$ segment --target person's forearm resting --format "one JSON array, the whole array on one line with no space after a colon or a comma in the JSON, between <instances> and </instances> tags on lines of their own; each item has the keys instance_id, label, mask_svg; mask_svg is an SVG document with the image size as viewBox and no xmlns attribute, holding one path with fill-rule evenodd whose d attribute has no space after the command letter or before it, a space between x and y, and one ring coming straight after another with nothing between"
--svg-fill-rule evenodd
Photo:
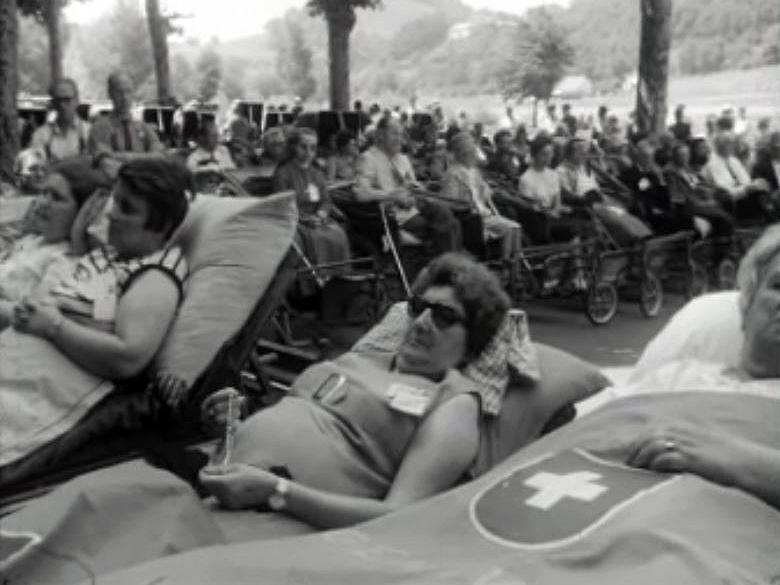
<instances>
[{"instance_id":1,"label":"person's forearm resting","mask_svg":"<svg viewBox=\"0 0 780 585\"><path fill-rule=\"evenodd\" d=\"M780 449L773 448L761 445L756 445L736 466L731 476L727 479L727 483L739 488L759 498L780 511Z\"/></svg>"},{"instance_id":2,"label":"person's forearm resting","mask_svg":"<svg viewBox=\"0 0 780 585\"><path fill-rule=\"evenodd\" d=\"M371 182L367 177L362 176L358 176L353 191L356 201L361 202L382 202L390 199L390 195L388 191L372 187Z\"/></svg>"},{"instance_id":3,"label":"person's forearm resting","mask_svg":"<svg viewBox=\"0 0 780 585\"><path fill-rule=\"evenodd\" d=\"M170 277L155 269L142 274L123 297L119 305L114 332L105 332L89 328L66 317L51 337L51 341L74 362L90 372L108 379L125 379L139 374L153 358L175 314L179 292Z\"/></svg>"}]
</instances>

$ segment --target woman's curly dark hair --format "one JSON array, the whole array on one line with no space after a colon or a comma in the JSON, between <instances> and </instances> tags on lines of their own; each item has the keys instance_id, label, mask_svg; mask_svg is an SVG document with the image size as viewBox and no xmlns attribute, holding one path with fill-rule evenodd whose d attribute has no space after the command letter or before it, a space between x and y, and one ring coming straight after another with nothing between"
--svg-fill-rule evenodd
<instances>
[{"instance_id":1,"label":"woman's curly dark hair","mask_svg":"<svg viewBox=\"0 0 780 585\"><path fill-rule=\"evenodd\" d=\"M452 252L441 255L430 262L419 274L412 287L413 294L422 294L429 288L435 286L450 286L454 289L456 297L465 309L466 317L465 327L467 331L467 359L476 359L490 342L500 326L510 306L510 300L502 288L496 276L485 267L465 254Z\"/></svg>"}]
</instances>

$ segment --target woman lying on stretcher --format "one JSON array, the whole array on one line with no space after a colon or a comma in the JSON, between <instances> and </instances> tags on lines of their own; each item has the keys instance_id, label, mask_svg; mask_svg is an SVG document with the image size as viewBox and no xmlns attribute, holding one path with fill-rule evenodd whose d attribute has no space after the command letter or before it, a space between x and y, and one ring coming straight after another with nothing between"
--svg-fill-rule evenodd
<instances>
[{"instance_id":1,"label":"woman lying on stretcher","mask_svg":"<svg viewBox=\"0 0 780 585\"><path fill-rule=\"evenodd\" d=\"M226 507L238 509L269 505L319 527L344 526L372 518L450 488L462 478L474 460L479 444L479 420L483 405L477 385L457 371L482 353L504 320L510 303L496 279L487 269L462 255L448 254L435 259L419 276L407 307L411 323L398 352L348 352L335 360L315 364L296 379L291 394L272 407L255 413L237 426L230 464L206 467L199 473L200 484ZM230 409L236 414L240 408L228 404L234 390L226 388L204 402L204 418L224 426Z\"/></svg>"},{"instance_id":2,"label":"woman lying on stretcher","mask_svg":"<svg viewBox=\"0 0 780 585\"><path fill-rule=\"evenodd\" d=\"M12 310L12 327L0 332L0 412L6 413L0 433L0 466L10 463L48 441L77 421L76 414L112 390L111 381L136 377L145 370L160 346L182 299L182 281L186 274L186 263L179 248L168 246L168 240L187 212L190 174L182 165L161 159L140 159L124 164L110 199L108 239L111 249L97 248L76 261L71 271L41 294L33 294L15 304Z\"/></svg>"},{"instance_id":3,"label":"woman lying on stretcher","mask_svg":"<svg viewBox=\"0 0 780 585\"><path fill-rule=\"evenodd\" d=\"M98 172L92 169L89 161L82 159L73 159L54 166L43 181L41 194L32 202L21 228L22 233L6 246L0 245L0 331L11 324L14 305L46 283L40 284L44 277L49 281L53 281L70 266L68 257L71 252L71 236L74 222L83 204L97 188L107 186L107 180Z\"/></svg>"}]
</instances>

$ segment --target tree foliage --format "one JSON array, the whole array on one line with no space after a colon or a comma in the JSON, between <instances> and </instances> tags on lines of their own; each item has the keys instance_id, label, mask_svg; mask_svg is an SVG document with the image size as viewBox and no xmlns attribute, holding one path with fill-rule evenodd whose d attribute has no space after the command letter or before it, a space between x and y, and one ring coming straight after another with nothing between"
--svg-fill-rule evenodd
<instances>
[{"instance_id":1,"label":"tree foliage","mask_svg":"<svg viewBox=\"0 0 780 585\"><path fill-rule=\"evenodd\" d=\"M48 43L46 31L33 18L20 16L18 19L19 23L19 48L18 52L19 74L19 86L23 91L33 94L46 94L49 82Z\"/></svg>"},{"instance_id":2,"label":"tree foliage","mask_svg":"<svg viewBox=\"0 0 780 585\"><path fill-rule=\"evenodd\" d=\"M222 73L222 66L221 57L213 45L209 45L203 50L198 58L197 66L197 70L201 72L201 77L198 89L198 99L202 102L208 102L217 96L220 88Z\"/></svg>"},{"instance_id":3,"label":"tree foliage","mask_svg":"<svg viewBox=\"0 0 780 585\"><path fill-rule=\"evenodd\" d=\"M549 99L556 85L563 77L573 58L573 49L569 43L567 32L561 28L545 9L535 11L517 25L517 41L515 49L506 62L501 80L502 91L506 97L524 97L529 96L541 100Z\"/></svg>"},{"instance_id":4,"label":"tree foliage","mask_svg":"<svg viewBox=\"0 0 780 585\"><path fill-rule=\"evenodd\" d=\"M289 15L284 20L284 27L274 27L276 39L277 58L276 63L276 71L289 92L305 100L312 96L316 90L316 82L312 74L312 64L313 54L307 43L302 27L294 15Z\"/></svg>"}]
</instances>

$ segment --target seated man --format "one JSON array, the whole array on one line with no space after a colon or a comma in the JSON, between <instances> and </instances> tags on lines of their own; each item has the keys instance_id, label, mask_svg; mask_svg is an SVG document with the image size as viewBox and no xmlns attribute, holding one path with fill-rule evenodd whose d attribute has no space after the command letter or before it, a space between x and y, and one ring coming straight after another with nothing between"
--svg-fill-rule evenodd
<instances>
[{"instance_id":1,"label":"seated man","mask_svg":"<svg viewBox=\"0 0 780 585\"><path fill-rule=\"evenodd\" d=\"M114 177L122 163L141 157L161 154L164 148L154 129L132 117L133 89L132 81L126 73L116 72L108 76L107 91L113 105L113 112L99 118L93 125L90 131L88 141L88 151L94 158L95 162L109 177Z\"/></svg>"},{"instance_id":2,"label":"seated man","mask_svg":"<svg viewBox=\"0 0 780 585\"><path fill-rule=\"evenodd\" d=\"M714 148L705 169L705 176L707 180L728 194L729 204L738 217L752 219L766 217L767 212L774 215L774 209L768 209L766 201L760 196L764 193L756 184L752 182L749 174L743 165L734 154L735 138L732 132L720 132L715 137L713 142Z\"/></svg>"},{"instance_id":3,"label":"seated man","mask_svg":"<svg viewBox=\"0 0 780 585\"><path fill-rule=\"evenodd\" d=\"M415 197L421 191L409 159L401 153L402 129L399 123L391 118L382 118L377 125L375 139L377 143L361 155L358 165L358 171L354 192L356 200L362 202L376 202L389 205L393 209L401 229L429 245L432 254L460 249L462 245L459 225L446 204L422 197Z\"/></svg>"},{"instance_id":4,"label":"seated man","mask_svg":"<svg viewBox=\"0 0 780 585\"><path fill-rule=\"evenodd\" d=\"M90 131L89 124L81 119L77 113L78 103L78 86L72 78L62 78L52 84L50 94L56 115L54 120L44 124L35 131L32 138L31 147L39 150L45 154L46 159L49 163L86 154L88 136Z\"/></svg>"},{"instance_id":5,"label":"seated man","mask_svg":"<svg viewBox=\"0 0 780 585\"><path fill-rule=\"evenodd\" d=\"M715 196L715 190L704 182L690 167L690 149L685 143L678 143L673 149L671 161L664 173L670 195L670 207L665 219L667 228L672 227L687 229L694 227L702 230L703 237L711 234L717 238L732 235L734 227L734 218L724 209ZM704 227L700 227L701 221L705 222ZM694 217L699 219L694 223Z\"/></svg>"},{"instance_id":6,"label":"seated man","mask_svg":"<svg viewBox=\"0 0 780 585\"><path fill-rule=\"evenodd\" d=\"M775 210L780 210L780 131L774 131L769 136L766 143L765 149L756 163L752 171L752 177L757 185L769 193L769 198L772 203Z\"/></svg>"},{"instance_id":7,"label":"seated man","mask_svg":"<svg viewBox=\"0 0 780 585\"><path fill-rule=\"evenodd\" d=\"M234 169L235 165L227 147L219 143L219 133L216 124L213 120L204 120L201 125L198 136L198 146L188 157L186 163L189 170L194 173L201 171L220 171Z\"/></svg>"}]
</instances>

